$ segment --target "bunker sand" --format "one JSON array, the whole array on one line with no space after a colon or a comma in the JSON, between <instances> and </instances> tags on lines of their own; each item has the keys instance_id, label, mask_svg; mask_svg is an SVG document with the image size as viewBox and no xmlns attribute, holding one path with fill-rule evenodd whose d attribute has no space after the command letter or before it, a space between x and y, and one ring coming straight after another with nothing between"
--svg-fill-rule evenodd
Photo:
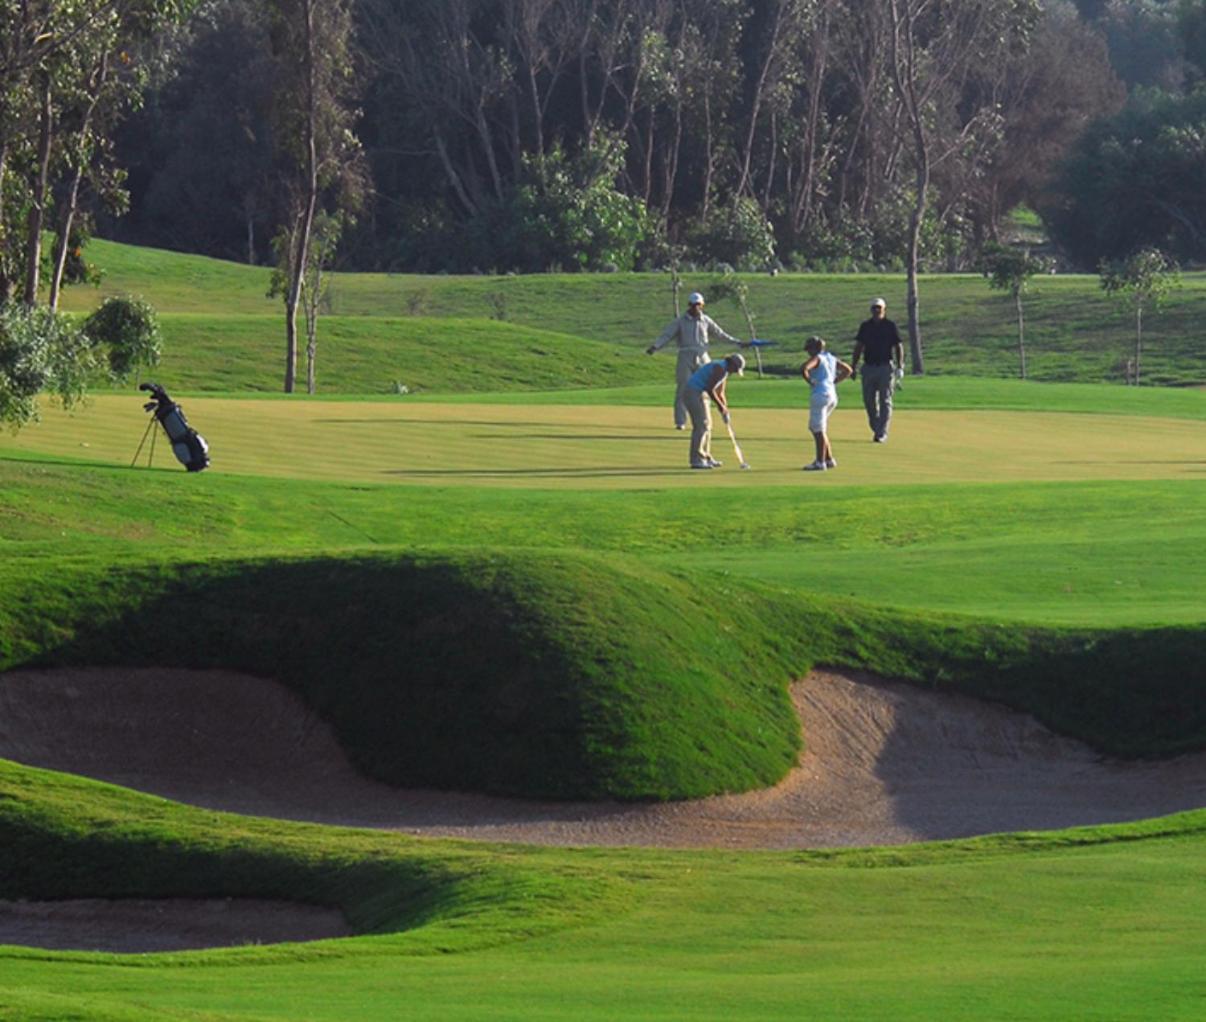
<instances>
[{"instance_id":1,"label":"bunker sand","mask_svg":"<svg viewBox=\"0 0 1206 1022\"><path fill-rule=\"evenodd\" d=\"M396 830L419 835L558 845L621 845L694 848L776 849L897 844L1015 830L1048 829L1141 819L1206 805L1206 753L1151 763L1105 760L1083 744L1054 734L1027 716L993 704L857 674L816 671L792 686L807 746L799 765L771 789L668 804L549 802L394 788L364 777L351 766L328 726L285 687L272 681L219 671L88 669L47 670L0 674L0 756L27 764L83 775L205 808L295 820Z\"/></svg>"},{"instance_id":2,"label":"bunker sand","mask_svg":"<svg viewBox=\"0 0 1206 1022\"><path fill-rule=\"evenodd\" d=\"M1078 742L1056 736L1032 719L1002 707L853 673L814 672L792 686L808 747L796 768L773 789L670 804L554 803L418 790L399 790L367 779L353 769L328 727L282 684L223 671L62 669L0 674L0 757L95 778L207 808L295 820L390 829L412 834L537 844L766 849L896 844L1021 829L1034 830L1140 819L1206 805L1206 754L1148 763L1107 762ZM0 942L64 949L146 952L339 937L351 932L337 910L254 900L77 901L0 903Z\"/></svg>"}]
</instances>

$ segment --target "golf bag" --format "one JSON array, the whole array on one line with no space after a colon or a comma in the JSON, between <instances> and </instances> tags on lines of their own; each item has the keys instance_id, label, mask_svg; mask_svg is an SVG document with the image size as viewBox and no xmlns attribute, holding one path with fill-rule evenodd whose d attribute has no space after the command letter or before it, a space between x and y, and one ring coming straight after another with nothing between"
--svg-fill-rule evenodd
<instances>
[{"instance_id":1,"label":"golf bag","mask_svg":"<svg viewBox=\"0 0 1206 1022\"><path fill-rule=\"evenodd\" d=\"M153 414L166 433L177 460L190 472L201 471L209 466L208 445L202 436L189 426L181 406L172 401L162 386L152 383L142 383L139 389L150 392L153 398L144 405L144 409Z\"/></svg>"}]
</instances>

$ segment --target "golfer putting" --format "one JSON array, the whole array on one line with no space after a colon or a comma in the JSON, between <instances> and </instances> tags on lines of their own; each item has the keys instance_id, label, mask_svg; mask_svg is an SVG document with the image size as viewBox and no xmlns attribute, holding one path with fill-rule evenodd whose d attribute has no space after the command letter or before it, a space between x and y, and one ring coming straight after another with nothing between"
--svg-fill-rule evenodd
<instances>
[{"instance_id":1,"label":"golfer putting","mask_svg":"<svg viewBox=\"0 0 1206 1022\"><path fill-rule=\"evenodd\" d=\"M692 424L690 463L691 469L708 470L721 467L722 463L711 456L711 425L710 404L715 403L726 425L732 435L730 415L725 392L726 379L732 374L743 375L746 360L739 354L732 354L719 361L708 362L698 368L690 375L684 388L685 405ZM743 467L748 467L742 457ZM736 439L734 435L734 445L736 450Z\"/></svg>"},{"instance_id":2,"label":"golfer putting","mask_svg":"<svg viewBox=\"0 0 1206 1022\"><path fill-rule=\"evenodd\" d=\"M709 363L708 344L710 339L716 338L739 348L745 343L729 335L704 312L705 301L702 293L694 292L688 296L688 307L686 312L669 324L658 339L645 350L648 355L654 354L673 340L677 346L676 387L674 406L674 424L677 429L685 429L689 415L686 403L685 389L689 378L701 366Z\"/></svg>"}]
</instances>

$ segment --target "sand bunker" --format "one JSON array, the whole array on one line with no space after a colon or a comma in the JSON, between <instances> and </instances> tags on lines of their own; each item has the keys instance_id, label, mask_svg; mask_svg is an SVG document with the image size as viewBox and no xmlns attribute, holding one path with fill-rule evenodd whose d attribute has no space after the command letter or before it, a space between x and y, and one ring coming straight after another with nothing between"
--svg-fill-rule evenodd
<instances>
[{"instance_id":1,"label":"sand bunker","mask_svg":"<svg viewBox=\"0 0 1206 1022\"><path fill-rule=\"evenodd\" d=\"M15 671L0 675L0 757L96 778L203 807L287 819L391 829L417 834L561 845L587 844L680 847L788 848L904 843L1022 829L1045 829L1139 819L1206 805L1206 754L1139 763L1104 760L1079 742L1058 737L1028 717L999 706L855 674L815 672L792 687L808 747L798 767L774 789L670 804L556 803L395 788L364 778L353 769L326 725L282 684L223 671L65 669L52 671Z\"/></svg>"},{"instance_id":2,"label":"sand bunker","mask_svg":"<svg viewBox=\"0 0 1206 1022\"><path fill-rule=\"evenodd\" d=\"M0 756L31 765L84 775L207 808L286 819L390 829L413 834L541 844L776 849L886 844L1133 820L1206 806L1206 753L1158 762L1122 762L1103 759L1079 742L1058 737L1027 716L990 704L852 673L816 672L792 686L808 748L797 768L774 789L669 804L557 803L394 788L366 779L353 769L328 727L282 684L218 671L88 669L47 670L0 674ZM225 943L306 938L304 927L291 935L238 937Z\"/></svg>"},{"instance_id":3,"label":"sand bunker","mask_svg":"<svg viewBox=\"0 0 1206 1022\"><path fill-rule=\"evenodd\" d=\"M339 911L292 903L253 899L75 899L51 902L0 902L0 944L24 945L53 950L101 951L112 953L162 952L336 938L351 935L350 929Z\"/></svg>"}]
</instances>

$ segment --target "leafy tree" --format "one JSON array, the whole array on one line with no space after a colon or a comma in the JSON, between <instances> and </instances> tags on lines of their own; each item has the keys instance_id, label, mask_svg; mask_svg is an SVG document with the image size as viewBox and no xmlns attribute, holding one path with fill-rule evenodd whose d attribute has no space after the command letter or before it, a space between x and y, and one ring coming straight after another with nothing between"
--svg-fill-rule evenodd
<instances>
[{"instance_id":1,"label":"leafy tree","mask_svg":"<svg viewBox=\"0 0 1206 1022\"><path fill-rule=\"evenodd\" d=\"M1141 368L1143 312L1147 309L1158 310L1171 288L1179 284L1179 276L1176 265L1166 254L1155 248L1143 248L1123 260L1103 263L1099 269L1102 288L1134 314L1136 331L1133 366L1127 377L1137 386L1140 382Z\"/></svg>"},{"instance_id":2,"label":"leafy tree","mask_svg":"<svg viewBox=\"0 0 1206 1022\"><path fill-rule=\"evenodd\" d=\"M1091 121L1116 114L1126 101L1126 88L1111 68L1103 34L1084 23L1069 4L1058 1L1046 3L1028 51L1007 66L995 90L1003 120L1001 140L992 155L991 165L967 181L966 193L977 239L999 240L999 222L1019 204L1034 208L1041 202L1055 173Z\"/></svg>"},{"instance_id":3,"label":"leafy tree","mask_svg":"<svg viewBox=\"0 0 1206 1022\"><path fill-rule=\"evenodd\" d=\"M611 132L599 130L592 144L572 159L556 144L547 155L524 157L521 182L499 208L498 213L477 219L476 226L482 251L494 246L490 262L523 271L540 271L556 267L565 270L633 269L639 252L655 233L652 219L643 202L620 191L615 185L624 159L625 144Z\"/></svg>"},{"instance_id":4,"label":"leafy tree","mask_svg":"<svg viewBox=\"0 0 1206 1022\"><path fill-rule=\"evenodd\" d=\"M1183 54L1186 64L1187 79L1191 85L1199 86L1206 81L1206 0L1180 0L1177 11L1179 34Z\"/></svg>"},{"instance_id":5,"label":"leafy tree","mask_svg":"<svg viewBox=\"0 0 1206 1022\"><path fill-rule=\"evenodd\" d=\"M157 317L149 303L131 296L110 296L83 323L82 332L92 348L105 353L111 379L124 382L136 370L155 367L160 361L162 340Z\"/></svg>"},{"instance_id":6,"label":"leafy tree","mask_svg":"<svg viewBox=\"0 0 1206 1022\"><path fill-rule=\"evenodd\" d=\"M737 269L764 271L771 268L775 261L775 236L773 227L756 201L748 197L739 197L726 204L714 206L710 215L688 234L688 244L696 260L723 263Z\"/></svg>"},{"instance_id":7,"label":"leafy tree","mask_svg":"<svg viewBox=\"0 0 1206 1022\"><path fill-rule=\"evenodd\" d=\"M196 0L0 0L0 209L0 302L12 295L19 279L22 300L29 306L37 301L41 281L43 232L50 228L55 176L62 174L73 183L66 189L68 215L60 226L60 243L55 259L54 294L56 298L82 176L93 161L108 154L101 142L109 125L136 99L142 84L139 47L151 48L161 33L189 12Z\"/></svg>"},{"instance_id":8,"label":"leafy tree","mask_svg":"<svg viewBox=\"0 0 1206 1022\"><path fill-rule=\"evenodd\" d=\"M1112 65L1131 90L1149 87L1179 93L1185 81L1186 64L1181 44L1177 0L1109 0L1097 22L1106 36Z\"/></svg>"},{"instance_id":9,"label":"leafy tree","mask_svg":"<svg viewBox=\"0 0 1206 1022\"><path fill-rule=\"evenodd\" d=\"M1032 256L1029 251L995 244L987 246L982 257L982 272L988 279L990 287L1008 292L1014 300L1018 333L1018 348L1020 368L1020 378L1027 379L1024 331L1023 297L1032 276L1049 271L1050 261L1043 258Z\"/></svg>"},{"instance_id":10,"label":"leafy tree","mask_svg":"<svg viewBox=\"0 0 1206 1022\"><path fill-rule=\"evenodd\" d=\"M1206 89L1184 97L1148 94L1135 98L1120 115L1092 124L1063 163L1041 210L1056 242L1081 266L1125 258L1137 245L1162 249L1181 262L1206 257L1206 192L1201 171L1206 164Z\"/></svg>"},{"instance_id":11,"label":"leafy tree","mask_svg":"<svg viewBox=\"0 0 1206 1022\"><path fill-rule=\"evenodd\" d=\"M83 399L88 375L96 367L89 341L71 319L46 308L11 301L0 308L0 422L16 430L39 419L38 395L49 391L68 408Z\"/></svg>"},{"instance_id":12,"label":"leafy tree","mask_svg":"<svg viewBox=\"0 0 1206 1022\"><path fill-rule=\"evenodd\" d=\"M114 138L128 170L132 204L127 216L107 216L103 222L104 237L175 250L192 251L254 264L270 261L272 239L280 219L279 184L273 178L272 132L269 121L273 83L266 5L259 0L212 0L173 41L177 49L172 77L150 95L146 104L125 122Z\"/></svg>"}]
</instances>

